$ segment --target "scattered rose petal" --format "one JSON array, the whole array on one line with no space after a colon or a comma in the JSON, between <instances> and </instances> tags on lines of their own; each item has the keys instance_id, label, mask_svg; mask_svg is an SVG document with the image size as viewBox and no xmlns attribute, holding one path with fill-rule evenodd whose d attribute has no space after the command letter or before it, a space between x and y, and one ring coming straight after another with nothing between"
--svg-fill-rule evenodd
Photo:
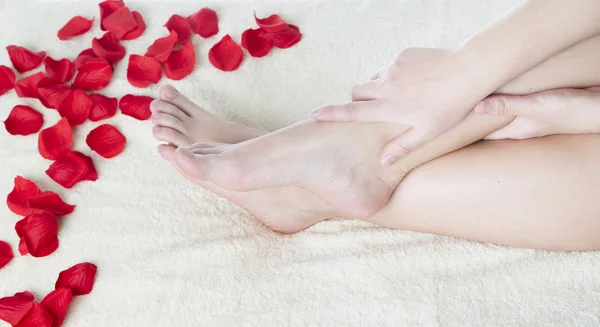
<instances>
[{"instance_id":1,"label":"scattered rose petal","mask_svg":"<svg viewBox=\"0 0 600 327\"><path fill-rule=\"evenodd\" d=\"M34 302L31 309L15 327L53 327L53 319L50 313L40 304Z\"/></svg>"},{"instance_id":2,"label":"scattered rose petal","mask_svg":"<svg viewBox=\"0 0 600 327\"><path fill-rule=\"evenodd\" d=\"M136 39L142 35L146 29L146 25L144 20L141 14L137 11L133 11L132 14L137 24L137 27L132 30L128 32L123 36L122 40L132 40Z\"/></svg>"},{"instance_id":3,"label":"scattered rose petal","mask_svg":"<svg viewBox=\"0 0 600 327\"><path fill-rule=\"evenodd\" d=\"M79 70L83 63L89 59L93 58L97 58L96 54L94 53L93 49L89 48L90 49L83 50L77 57L73 62L74 65L76 70Z\"/></svg>"},{"instance_id":4,"label":"scattered rose petal","mask_svg":"<svg viewBox=\"0 0 600 327\"><path fill-rule=\"evenodd\" d=\"M190 24L186 18L182 16L178 15L174 15L166 22L165 27L170 31L176 31L178 36L178 42L183 45L188 43L192 34L192 30Z\"/></svg>"},{"instance_id":5,"label":"scattered rose petal","mask_svg":"<svg viewBox=\"0 0 600 327\"><path fill-rule=\"evenodd\" d=\"M84 295L88 294L92 291L97 270L97 265L87 262L76 265L60 273L55 285L55 288L68 288L72 290L73 295Z\"/></svg>"},{"instance_id":6,"label":"scattered rose petal","mask_svg":"<svg viewBox=\"0 0 600 327\"><path fill-rule=\"evenodd\" d=\"M89 20L81 16L76 16L70 20L59 30L57 35L60 40L68 40L75 36L81 35L85 33L91 29L94 19Z\"/></svg>"},{"instance_id":7,"label":"scattered rose petal","mask_svg":"<svg viewBox=\"0 0 600 327\"><path fill-rule=\"evenodd\" d=\"M39 187L33 182L18 175L14 180L14 187L12 191L8 194L7 199L7 205L10 210L15 214L23 216L31 214L31 210L27 207L27 201L30 197L40 193Z\"/></svg>"},{"instance_id":8,"label":"scattered rose petal","mask_svg":"<svg viewBox=\"0 0 600 327\"><path fill-rule=\"evenodd\" d=\"M48 56L44 61L46 72L50 78L59 83L65 83L71 80L73 76L74 72L74 66L72 62L68 59L62 59L57 61L52 58Z\"/></svg>"},{"instance_id":9,"label":"scattered rose petal","mask_svg":"<svg viewBox=\"0 0 600 327\"><path fill-rule=\"evenodd\" d=\"M16 79L15 72L14 74L13 70L6 66L2 65L0 65L0 96L4 94L10 90L14 88Z\"/></svg>"},{"instance_id":10,"label":"scattered rose petal","mask_svg":"<svg viewBox=\"0 0 600 327\"><path fill-rule=\"evenodd\" d=\"M7 243L3 241L0 241L0 269L1 269L9 263L13 258L14 257L13 252L11 246Z\"/></svg>"},{"instance_id":11,"label":"scattered rose petal","mask_svg":"<svg viewBox=\"0 0 600 327\"><path fill-rule=\"evenodd\" d=\"M130 116L139 120L146 120L150 118L151 114L150 107L150 103L155 100L151 97L145 96L137 96L129 94L122 97L119 103L119 106L123 114Z\"/></svg>"},{"instance_id":12,"label":"scattered rose petal","mask_svg":"<svg viewBox=\"0 0 600 327\"><path fill-rule=\"evenodd\" d=\"M127 6L122 6L113 12L102 20L102 25L118 40L122 39L127 33L133 30L137 27L137 22L130 10Z\"/></svg>"},{"instance_id":13,"label":"scattered rose petal","mask_svg":"<svg viewBox=\"0 0 600 327\"><path fill-rule=\"evenodd\" d=\"M31 310L33 306L34 296L30 293L26 291L26 292L17 293L12 296L0 298L0 319L10 324L11 325L16 326L27 314Z\"/></svg>"},{"instance_id":14,"label":"scattered rose petal","mask_svg":"<svg viewBox=\"0 0 600 327\"><path fill-rule=\"evenodd\" d=\"M275 14L269 16L261 19L257 17L255 12L254 17L257 25L266 31L271 33L275 33L284 30L288 29L288 24L279 16Z\"/></svg>"},{"instance_id":15,"label":"scattered rose petal","mask_svg":"<svg viewBox=\"0 0 600 327\"><path fill-rule=\"evenodd\" d=\"M267 33L262 29L249 29L244 31L241 38L241 42L242 46L248 51L251 56L259 58L265 56L271 51L272 45L270 41L263 36Z\"/></svg>"},{"instance_id":16,"label":"scattered rose petal","mask_svg":"<svg viewBox=\"0 0 600 327\"><path fill-rule=\"evenodd\" d=\"M59 246L57 235L58 231L58 224L55 216L47 212L38 213L34 213L28 216L23 227L23 238L31 255L35 257L43 257L53 253Z\"/></svg>"},{"instance_id":17,"label":"scattered rose petal","mask_svg":"<svg viewBox=\"0 0 600 327\"><path fill-rule=\"evenodd\" d=\"M16 105L11 111L6 121L4 121L5 127L8 133L12 135L30 135L38 132L41 128L43 124L43 115L30 107L21 105Z\"/></svg>"},{"instance_id":18,"label":"scattered rose petal","mask_svg":"<svg viewBox=\"0 0 600 327\"><path fill-rule=\"evenodd\" d=\"M91 157L85 155L80 152L76 151L72 151L73 155L77 156L83 160L87 166L88 172L82 179L82 181L96 181L98 178L98 174L95 168L95 166Z\"/></svg>"},{"instance_id":19,"label":"scattered rose petal","mask_svg":"<svg viewBox=\"0 0 600 327\"><path fill-rule=\"evenodd\" d=\"M174 47L177 42L178 38L177 32L174 30L170 32L169 36L163 37L156 40L154 42L148 49L145 56L152 57L160 62L165 62L169 57Z\"/></svg>"},{"instance_id":20,"label":"scattered rose petal","mask_svg":"<svg viewBox=\"0 0 600 327\"><path fill-rule=\"evenodd\" d=\"M93 106L89 117L91 121L95 122L112 117L116 114L118 103L118 98L110 98L100 94L91 94L90 96L94 102L94 106Z\"/></svg>"},{"instance_id":21,"label":"scattered rose petal","mask_svg":"<svg viewBox=\"0 0 600 327\"><path fill-rule=\"evenodd\" d=\"M209 60L214 67L223 71L232 71L238 68L243 60L243 52L240 46L232 39L230 35L226 35L223 39L214 45L209 51Z\"/></svg>"},{"instance_id":22,"label":"scattered rose petal","mask_svg":"<svg viewBox=\"0 0 600 327\"><path fill-rule=\"evenodd\" d=\"M43 51L35 53L26 48L12 45L6 47L11 61L16 70L20 73L26 72L36 68L41 64L46 55L47 54Z\"/></svg>"},{"instance_id":23,"label":"scattered rose petal","mask_svg":"<svg viewBox=\"0 0 600 327\"><path fill-rule=\"evenodd\" d=\"M165 63L165 76L170 79L175 80L180 80L191 74L194 70L196 62L196 57L194 47L191 42L182 47L181 49L172 51L169 57Z\"/></svg>"},{"instance_id":24,"label":"scattered rose petal","mask_svg":"<svg viewBox=\"0 0 600 327\"><path fill-rule=\"evenodd\" d=\"M122 7L125 6L124 2L121 0L109 0L99 3L100 14L101 20L101 28L103 31L107 31L104 25L104 21L106 17L110 16L113 12Z\"/></svg>"},{"instance_id":25,"label":"scattered rose petal","mask_svg":"<svg viewBox=\"0 0 600 327\"><path fill-rule=\"evenodd\" d=\"M89 118L91 110L94 104L92 99L88 96L86 92L80 89L75 89L63 100L59 106L58 111L62 117L67 118L70 125L74 127L82 124Z\"/></svg>"},{"instance_id":26,"label":"scattered rose petal","mask_svg":"<svg viewBox=\"0 0 600 327\"><path fill-rule=\"evenodd\" d=\"M297 43L301 40L302 36L298 27L290 24L288 29L275 33L271 37L271 41L273 45L279 48L283 49L291 47Z\"/></svg>"},{"instance_id":27,"label":"scattered rose petal","mask_svg":"<svg viewBox=\"0 0 600 327\"><path fill-rule=\"evenodd\" d=\"M85 178L89 171L88 163L81 157L71 152L69 152L50 165L46 173L49 177L62 186L69 189ZM31 252L29 244L28 247Z\"/></svg>"},{"instance_id":28,"label":"scattered rose petal","mask_svg":"<svg viewBox=\"0 0 600 327\"><path fill-rule=\"evenodd\" d=\"M218 25L218 19L217 15L215 11L206 7L201 9L187 18L193 32L205 38L207 38L217 34L219 30Z\"/></svg>"},{"instance_id":29,"label":"scattered rose petal","mask_svg":"<svg viewBox=\"0 0 600 327\"><path fill-rule=\"evenodd\" d=\"M38 149L42 157L49 160L55 160L61 157L68 152L69 152L72 146L72 128L67 119L63 117L57 124L41 131L38 138Z\"/></svg>"},{"instance_id":30,"label":"scattered rose petal","mask_svg":"<svg viewBox=\"0 0 600 327\"><path fill-rule=\"evenodd\" d=\"M129 58L129 65L127 71L127 78L130 84L136 87L144 88L151 84L155 84L159 82L162 76L162 68L160 63L155 58L131 54Z\"/></svg>"},{"instance_id":31,"label":"scattered rose petal","mask_svg":"<svg viewBox=\"0 0 600 327\"><path fill-rule=\"evenodd\" d=\"M46 108L57 109L62 102L72 91L70 87L63 84L57 84L55 85L50 85L46 86L38 87L38 98Z\"/></svg>"},{"instance_id":32,"label":"scattered rose petal","mask_svg":"<svg viewBox=\"0 0 600 327\"><path fill-rule=\"evenodd\" d=\"M98 57L103 58L112 63L120 61L124 57L126 53L125 49L119 42L117 38L111 33L107 31L100 39L94 38L92 42L92 48L94 52Z\"/></svg>"},{"instance_id":33,"label":"scattered rose petal","mask_svg":"<svg viewBox=\"0 0 600 327\"><path fill-rule=\"evenodd\" d=\"M72 300L73 296L71 289L67 288L58 288L46 295L42 301L41 300L41 305L50 313L53 318L53 327L60 327L63 323L67 313L68 306Z\"/></svg>"},{"instance_id":34,"label":"scattered rose petal","mask_svg":"<svg viewBox=\"0 0 600 327\"><path fill-rule=\"evenodd\" d=\"M28 198L27 204L30 210L34 213L41 213L45 211L49 212L57 217L63 216L69 214L73 212L76 206L65 203L59 195L50 191L46 191L32 196Z\"/></svg>"},{"instance_id":35,"label":"scattered rose petal","mask_svg":"<svg viewBox=\"0 0 600 327\"><path fill-rule=\"evenodd\" d=\"M100 90L106 87L111 81L113 74L113 68L109 62L102 58L90 58L83 62L78 70L78 71L72 86L76 88L87 90Z\"/></svg>"},{"instance_id":36,"label":"scattered rose petal","mask_svg":"<svg viewBox=\"0 0 600 327\"><path fill-rule=\"evenodd\" d=\"M38 90L38 86L42 80L46 79L47 77L43 72L39 72L32 75L23 78L16 82L15 86L15 90L18 96L22 98L38 98L39 96Z\"/></svg>"},{"instance_id":37,"label":"scattered rose petal","mask_svg":"<svg viewBox=\"0 0 600 327\"><path fill-rule=\"evenodd\" d=\"M21 238L20 240L18 249L20 254L23 256L25 256L29 254L29 249L28 251L27 246L25 240Z\"/></svg>"},{"instance_id":38,"label":"scattered rose petal","mask_svg":"<svg viewBox=\"0 0 600 327\"><path fill-rule=\"evenodd\" d=\"M103 157L107 159L113 158L119 154L124 150L126 139L123 134L112 125L107 124L103 124L92 130L88 135L86 139L86 142L89 147Z\"/></svg>"}]
</instances>

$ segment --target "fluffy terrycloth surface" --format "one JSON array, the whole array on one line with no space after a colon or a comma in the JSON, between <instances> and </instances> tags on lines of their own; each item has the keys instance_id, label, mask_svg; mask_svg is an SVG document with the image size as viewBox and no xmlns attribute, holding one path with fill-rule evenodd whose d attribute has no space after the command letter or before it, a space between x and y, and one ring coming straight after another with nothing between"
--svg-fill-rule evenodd
<instances>
[{"instance_id":1,"label":"fluffy terrycloth surface","mask_svg":"<svg viewBox=\"0 0 600 327\"><path fill-rule=\"evenodd\" d=\"M93 294L74 301L64 326L517 326L600 326L600 253L556 253L515 249L429 235L384 229L359 221L342 219L325 222L296 235L283 236L265 229L241 209L185 181L157 155L150 122L139 122L120 114L109 121L119 127L129 139L125 153L108 161L88 150L83 138L96 124L88 123L77 130L75 148L93 156L101 175L97 183L84 183L69 191L62 189L43 173L49 164L36 152L37 137L13 137L0 127L0 194L7 195L17 174L33 179L44 188L59 192L69 202L78 205L76 212L61 221L59 251L46 258L19 257L0 272L0 297L28 289L39 297L51 290L58 272L82 260L96 263L100 269ZM125 43L129 53L142 53L155 38L166 33L163 25L172 13L188 14L207 4L218 11L220 19L220 36L206 40L195 37L199 65L194 75L174 85L216 114L262 128L276 129L307 117L314 106L347 100L352 84L370 76L404 47L415 45L451 46L517 4L516 0L471 1L467 0L310 1L294 0L262 2L220 1L127 1L131 8L141 11L149 28L141 39ZM92 33L68 42L59 42L55 33L72 15L98 16L96 1L7 0L0 15L1 46L16 44L47 51L52 57L73 57L101 33L96 22ZM237 40L245 29L253 25L253 9L260 15L278 13L300 27L305 36L300 44L288 50L276 50L263 60L247 57L239 70L231 73L219 72L208 63L207 53L212 44L228 32ZM38 101L17 98L14 91L0 98L0 119L4 120L15 104L28 104L44 113L47 126L57 121L57 112L43 109ZM157 96L157 89L136 90L125 81L126 59L117 65L115 79L104 93L119 97L128 92ZM18 218L0 205L0 239L9 241L16 251L18 242L13 227ZM6 52L0 51L0 64L10 64Z\"/></svg>"}]
</instances>

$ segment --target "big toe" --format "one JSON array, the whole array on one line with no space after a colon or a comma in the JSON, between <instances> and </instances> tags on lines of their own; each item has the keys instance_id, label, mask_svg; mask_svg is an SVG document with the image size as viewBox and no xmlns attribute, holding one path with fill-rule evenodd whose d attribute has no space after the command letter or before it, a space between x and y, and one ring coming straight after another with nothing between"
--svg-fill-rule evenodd
<instances>
[{"instance_id":1,"label":"big toe","mask_svg":"<svg viewBox=\"0 0 600 327\"><path fill-rule=\"evenodd\" d=\"M160 100L167 102L177 107L190 116L199 111L205 111L202 109L192 101L178 91L171 85L166 85L162 87L161 86L159 94Z\"/></svg>"}]
</instances>

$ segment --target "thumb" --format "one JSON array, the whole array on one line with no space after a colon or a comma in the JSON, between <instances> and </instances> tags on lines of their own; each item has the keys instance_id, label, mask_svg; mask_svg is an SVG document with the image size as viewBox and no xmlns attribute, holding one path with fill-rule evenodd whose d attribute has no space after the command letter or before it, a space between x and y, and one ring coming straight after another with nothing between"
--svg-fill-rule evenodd
<instances>
[{"instance_id":1,"label":"thumb","mask_svg":"<svg viewBox=\"0 0 600 327\"><path fill-rule=\"evenodd\" d=\"M426 141L425 132L420 129L413 128L403 133L386 145L382 153L380 162L383 167L389 166L395 162L398 158L403 156L407 154L415 149L419 146Z\"/></svg>"},{"instance_id":2,"label":"thumb","mask_svg":"<svg viewBox=\"0 0 600 327\"><path fill-rule=\"evenodd\" d=\"M475 106L474 111L479 114L510 116L522 115L532 111L541 105L533 96L527 95L523 96L501 95L492 95L481 101Z\"/></svg>"}]
</instances>

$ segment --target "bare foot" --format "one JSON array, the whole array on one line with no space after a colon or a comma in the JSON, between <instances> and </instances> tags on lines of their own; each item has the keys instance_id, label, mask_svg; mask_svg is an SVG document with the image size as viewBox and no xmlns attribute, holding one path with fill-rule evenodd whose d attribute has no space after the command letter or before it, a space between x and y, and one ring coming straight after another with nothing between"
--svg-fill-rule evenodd
<instances>
[{"instance_id":1,"label":"bare foot","mask_svg":"<svg viewBox=\"0 0 600 327\"><path fill-rule=\"evenodd\" d=\"M197 143L189 147L181 147L174 153L173 158L179 169L193 179L211 182L222 188L237 191L244 191L296 185L312 192L345 216L365 218L374 214L386 204L392 193L406 173L397 165L384 168L379 165L379 153L389 141L400 133L398 126L385 124L321 123L309 120L266 135L237 144L207 143Z\"/></svg>"},{"instance_id":2,"label":"bare foot","mask_svg":"<svg viewBox=\"0 0 600 327\"><path fill-rule=\"evenodd\" d=\"M155 137L161 141L169 143L158 146L158 151L163 158L171 162L180 173L190 181L239 205L272 230L284 233L295 233L323 220L338 216L334 209L313 193L299 187L288 187L276 188L246 192L237 192L224 189L206 181L200 180L188 175L174 163L174 155L177 147L201 141L230 142L242 142L267 133L239 124L227 121L213 115L196 105L170 86L161 87L160 100L152 104L153 115L152 122L156 125L153 130Z\"/></svg>"}]
</instances>

